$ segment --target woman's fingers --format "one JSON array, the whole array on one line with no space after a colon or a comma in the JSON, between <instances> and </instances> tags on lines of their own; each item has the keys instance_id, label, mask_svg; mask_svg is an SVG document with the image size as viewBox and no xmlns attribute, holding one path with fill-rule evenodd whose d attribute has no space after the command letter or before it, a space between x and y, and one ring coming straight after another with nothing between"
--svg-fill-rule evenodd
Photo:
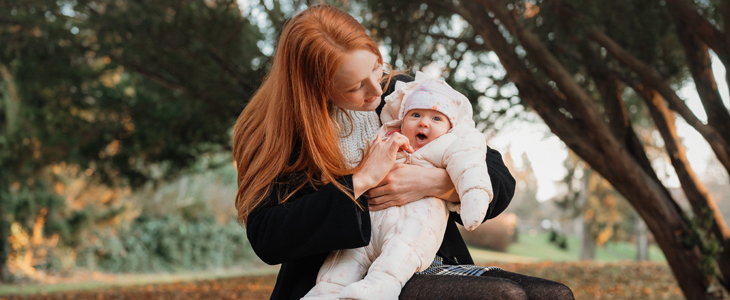
<instances>
[{"instance_id":1,"label":"woman's fingers","mask_svg":"<svg viewBox=\"0 0 730 300\"><path fill-rule=\"evenodd\" d=\"M389 208L395 206L400 206L408 204L398 197L393 195L385 195L375 198L368 198L369 211L376 211Z\"/></svg>"},{"instance_id":2,"label":"woman's fingers","mask_svg":"<svg viewBox=\"0 0 730 300\"><path fill-rule=\"evenodd\" d=\"M397 152L398 149L402 149L409 153L413 153L415 151L414 150L410 145L408 138L401 134L397 132L392 135L391 135L389 140L388 141L390 144L390 148L391 150L395 150Z\"/></svg>"},{"instance_id":3,"label":"woman's fingers","mask_svg":"<svg viewBox=\"0 0 730 300\"><path fill-rule=\"evenodd\" d=\"M414 152L407 138L399 133L395 133L385 138L381 138L380 135L376 135L375 139L371 145L369 153L360 170L355 174L353 174L353 179L358 178L358 192L368 190L374 187L379 186L389 172L391 171L396 159L398 151L402 149L408 152Z\"/></svg>"}]
</instances>

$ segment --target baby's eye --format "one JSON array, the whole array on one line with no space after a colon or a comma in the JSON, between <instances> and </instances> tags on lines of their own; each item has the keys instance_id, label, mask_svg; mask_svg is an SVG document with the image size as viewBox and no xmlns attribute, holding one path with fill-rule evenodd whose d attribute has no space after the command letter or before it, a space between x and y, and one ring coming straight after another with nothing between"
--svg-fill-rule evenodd
<instances>
[{"instance_id":1,"label":"baby's eye","mask_svg":"<svg viewBox=\"0 0 730 300\"><path fill-rule=\"evenodd\" d=\"M414 113L413 112L412 117L417 117L415 118L420 117L420 114L418 113Z\"/></svg>"},{"instance_id":2,"label":"baby's eye","mask_svg":"<svg viewBox=\"0 0 730 300\"><path fill-rule=\"evenodd\" d=\"M442 117L437 116L433 117L433 120L437 121L441 121L442 119L440 118Z\"/></svg>"}]
</instances>

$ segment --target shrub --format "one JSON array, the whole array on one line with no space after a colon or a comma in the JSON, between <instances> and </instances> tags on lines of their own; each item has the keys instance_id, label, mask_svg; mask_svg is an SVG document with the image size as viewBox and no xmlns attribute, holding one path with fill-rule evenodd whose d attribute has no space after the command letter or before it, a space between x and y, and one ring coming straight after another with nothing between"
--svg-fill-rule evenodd
<instances>
[{"instance_id":1,"label":"shrub","mask_svg":"<svg viewBox=\"0 0 730 300\"><path fill-rule=\"evenodd\" d=\"M92 237L78 252L77 261L78 266L113 272L151 272L207 269L246 265L258 262L246 237L245 230L233 220L220 224L211 218L188 221L175 215L152 219L143 217L133 221L130 225L115 232L110 230L95 232Z\"/></svg>"}]
</instances>

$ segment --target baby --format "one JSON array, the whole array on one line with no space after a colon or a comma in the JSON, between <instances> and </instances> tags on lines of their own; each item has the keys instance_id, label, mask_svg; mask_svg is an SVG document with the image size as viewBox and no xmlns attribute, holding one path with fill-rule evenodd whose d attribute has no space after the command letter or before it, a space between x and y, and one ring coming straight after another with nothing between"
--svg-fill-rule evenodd
<instances>
[{"instance_id":1,"label":"baby","mask_svg":"<svg viewBox=\"0 0 730 300\"><path fill-rule=\"evenodd\" d=\"M379 136L388 138L393 132L399 131L408 138L415 153L398 152L397 162L446 169L460 197L461 204L452 204L431 196L402 206L371 212L371 243L366 247L334 251L328 257L319 271L316 286L302 299L397 299L404 284L417 272L425 270L431 264L442 242L450 210L459 212L465 229L472 230L482 223L493 194L485 160L487 148L483 134L476 129L472 117L473 112L468 99L441 80L429 79L419 71L414 81L409 83L397 82L395 92L384 99L386 103L381 114L383 125L379 131Z\"/></svg>"}]
</instances>

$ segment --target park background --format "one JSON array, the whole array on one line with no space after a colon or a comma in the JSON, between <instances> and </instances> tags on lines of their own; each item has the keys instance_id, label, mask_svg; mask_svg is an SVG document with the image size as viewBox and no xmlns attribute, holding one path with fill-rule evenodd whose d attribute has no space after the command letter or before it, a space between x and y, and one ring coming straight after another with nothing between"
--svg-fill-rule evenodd
<instances>
[{"instance_id":1,"label":"park background","mask_svg":"<svg viewBox=\"0 0 730 300\"><path fill-rule=\"evenodd\" d=\"M422 71L445 80L473 101L476 121L518 181L516 195L506 212L467 238L476 262L567 283L580 299L713 299L728 297L730 235L724 220L730 215L728 94L725 68L730 62L727 2L699 0L633 1L417 1L323 1L341 8L361 22L380 46L385 61L397 70ZM0 272L0 298L36 297L75 298L268 298L276 269L258 261L235 217L236 172L231 157L231 127L268 69L278 35L287 18L318 1L218 0L179 1L113 0L84 1L0 0Z\"/></svg>"}]
</instances>

